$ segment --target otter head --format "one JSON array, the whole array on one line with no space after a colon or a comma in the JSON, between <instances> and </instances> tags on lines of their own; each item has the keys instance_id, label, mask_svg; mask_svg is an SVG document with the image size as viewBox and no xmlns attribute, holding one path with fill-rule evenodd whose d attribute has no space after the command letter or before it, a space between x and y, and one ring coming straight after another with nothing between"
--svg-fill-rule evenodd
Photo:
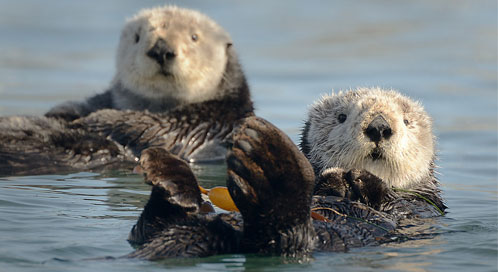
<instances>
[{"instance_id":1,"label":"otter head","mask_svg":"<svg viewBox=\"0 0 498 272\"><path fill-rule=\"evenodd\" d=\"M347 170L354 169L364 169L384 180L389 186L408 188L417 183L429 180L433 173L434 147L434 138L432 132L432 121L420 104L396 92L377 89L368 89L364 88L325 96L311 107L306 125L303 131L301 147L315 169L317 175L327 169L337 167Z\"/></svg>"},{"instance_id":2,"label":"otter head","mask_svg":"<svg viewBox=\"0 0 498 272\"><path fill-rule=\"evenodd\" d=\"M208 100L217 96L217 88L223 76L228 57L228 50L231 45L231 39L227 32L212 20L206 16L196 11L169 6L143 10L127 22L122 32L117 55L117 74L113 82L139 95L151 98L170 98L181 103L190 103Z\"/></svg>"}]
</instances>

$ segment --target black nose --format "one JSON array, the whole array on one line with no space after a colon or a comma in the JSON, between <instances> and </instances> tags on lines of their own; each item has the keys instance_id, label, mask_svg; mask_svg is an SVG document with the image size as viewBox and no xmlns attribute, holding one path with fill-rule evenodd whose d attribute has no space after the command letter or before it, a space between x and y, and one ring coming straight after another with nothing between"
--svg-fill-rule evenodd
<instances>
[{"instance_id":1,"label":"black nose","mask_svg":"<svg viewBox=\"0 0 498 272\"><path fill-rule=\"evenodd\" d=\"M155 60L161 65L162 65L167 61L171 60L175 58L177 54L176 53L166 42L166 41L162 39L158 39L152 48L147 52L147 56Z\"/></svg>"},{"instance_id":2,"label":"black nose","mask_svg":"<svg viewBox=\"0 0 498 272\"><path fill-rule=\"evenodd\" d=\"M377 143L381 141L383 138L387 140L388 139L392 136L392 132L391 128L388 123L383 116L379 115L380 116L375 117L365 130L364 132L367 137L372 141Z\"/></svg>"}]
</instances>

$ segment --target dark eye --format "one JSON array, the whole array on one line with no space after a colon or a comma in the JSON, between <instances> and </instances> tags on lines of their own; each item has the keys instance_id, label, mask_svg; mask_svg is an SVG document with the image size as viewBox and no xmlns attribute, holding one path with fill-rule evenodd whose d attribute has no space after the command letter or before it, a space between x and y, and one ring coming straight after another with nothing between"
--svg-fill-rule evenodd
<instances>
[{"instance_id":1,"label":"dark eye","mask_svg":"<svg viewBox=\"0 0 498 272\"><path fill-rule=\"evenodd\" d=\"M192 34L191 39L193 40L191 41L195 41L194 42L198 40L198 35L196 34Z\"/></svg>"},{"instance_id":2,"label":"dark eye","mask_svg":"<svg viewBox=\"0 0 498 272\"><path fill-rule=\"evenodd\" d=\"M138 43L140 39L140 36L137 34L135 34L135 43Z\"/></svg>"},{"instance_id":3,"label":"dark eye","mask_svg":"<svg viewBox=\"0 0 498 272\"><path fill-rule=\"evenodd\" d=\"M340 123L344 123L346 121L347 117L347 115L343 114L339 114L337 118Z\"/></svg>"},{"instance_id":4,"label":"dark eye","mask_svg":"<svg viewBox=\"0 0 498 272\"><path fill-rule=\"evenodd\" d=\"M404 124L408 126L410 123L407 119L404 119Z\"/></svg>"}]
</instances>

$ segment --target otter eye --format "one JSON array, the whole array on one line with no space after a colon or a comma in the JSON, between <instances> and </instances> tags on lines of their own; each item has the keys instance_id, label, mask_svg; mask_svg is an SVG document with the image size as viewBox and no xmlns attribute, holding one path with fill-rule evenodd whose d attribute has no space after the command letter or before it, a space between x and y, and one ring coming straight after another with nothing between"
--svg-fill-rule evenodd
<instances>
[{"instance_id":1,"label":"otter eye","mask_svg":"<svg viewBox=\"0 0 498 272\"><path fill-rule=\"evenodd\" d=\"M193 40L191 41L195 41L194 42L198 40L198 35L196 34L192 34L191 39Z\"/></svg>"},{"instance_id":2,"label":"otter eye","mask_svg":"<svg viewBox=\"0 0 498 272\"><path fill-rule=\"evenodd\" d=\"M343 114L339 114L337 118L340 123L344 123L346 121L347 117L347 115Z\"/></svg>"},{"instance_id":3,"label":"otter eye","mask_svg":"<svg viewBox=\"0 0 498 272\"><path fill-rule=\"evenodd\" d=\"M140 36L137 34L135 34L135 43L138 43L140 39Z\"/></svg>"},{"instance_id":4,"label":"otter eye","mask_svg":"<svg viewBox=\"0 0 498 272\"><path fill-rule=\"evenodd\" d=\"M404 123L407 127L410 123L407 119L404 119Z\"/></svg>"}]
</instances>

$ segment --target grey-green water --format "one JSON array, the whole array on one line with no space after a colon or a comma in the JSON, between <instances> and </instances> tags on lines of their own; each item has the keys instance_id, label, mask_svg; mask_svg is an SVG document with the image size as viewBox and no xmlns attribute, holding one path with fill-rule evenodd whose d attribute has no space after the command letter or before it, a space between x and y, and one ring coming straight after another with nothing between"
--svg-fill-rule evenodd
<instances>
[{"instance_id":1,"label":"grey-green water","mask_svg":"<svg viewBox=\"0 0 498 272\"><path fill-rule=\"evenodd\" d=\"M385 0L333 1L261 1L177 1L179 5L201 10L216 20L231 33L250 83L258 114L282 128L297 142L307 106L326 92L358 86L392 87L422 102L433 117L439 144L439 175L450 212L446 217L428 221L424 226L440 234L429 239L352 250L346 253L318 253L308 264L283 264L280 259L238 255L228 255L197 259L176 259L160 262L129 260L88 260L105 256L118 256L131 252L126 237L147 198L149 189L139 176L123 173L100 175L96 173L0 178L0 271L157 271L166 269L200 271L217 270L410 271L498 271L498 199L497 176L498 159L497 114L497 3L493 0L438 0L398 1ZM0 115L41 114L55 104L70 99L79 99L103 90L110 83L114 70L114 53L123 21L141 8L162 5L162 1L0 1ZM202 183L208 186L224 182L224 166L193 166Z\"/></svg>"}]
</instances>

